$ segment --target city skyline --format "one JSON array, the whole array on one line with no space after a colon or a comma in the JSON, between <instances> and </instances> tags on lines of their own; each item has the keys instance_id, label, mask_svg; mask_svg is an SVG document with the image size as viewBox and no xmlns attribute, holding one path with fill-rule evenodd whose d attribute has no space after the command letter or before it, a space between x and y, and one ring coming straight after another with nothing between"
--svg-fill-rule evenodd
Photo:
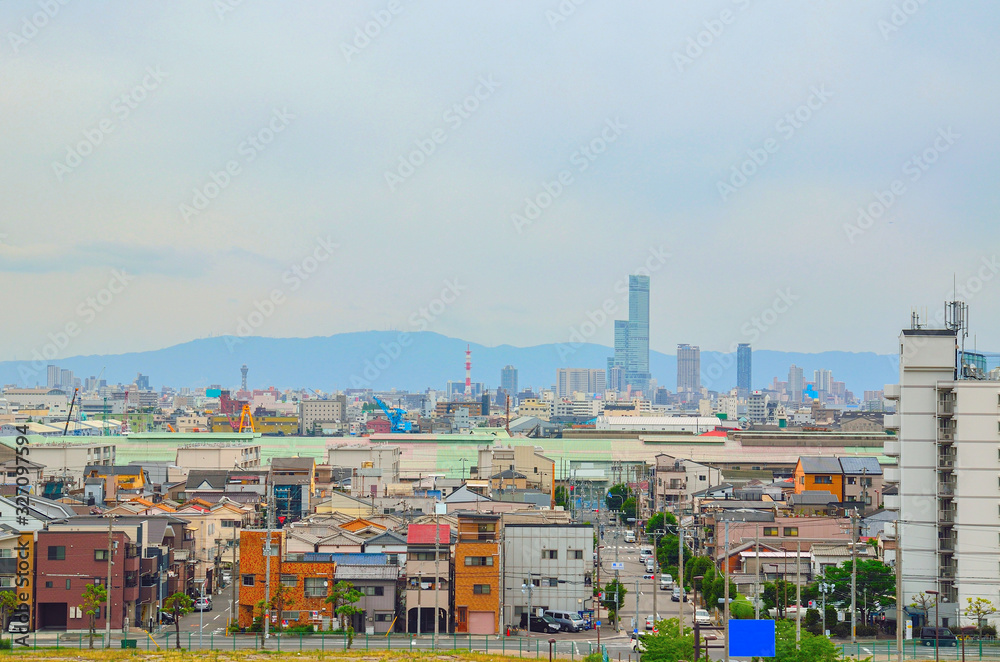
<instances>
[{"instance_id":1,"label":"city skyline","mask_svg":"<svg viewBox=\"0 0 1000 662\"><path fill-rule=\"evenodd\" d=\"M891 6L853 1L780 8L743 1L723 3L733 19L715 36L719 7L631 4L580 6L570 17L532 6L405 5L370 38L364 29L386 5L243 4L219 16L210 4L186 2L81 12L65 6L44 26L24 36L38 5L20 1L5 4L2 70L10 92L0 103L10 129L3 134L0 194L7 203L0 231L0 259L9 307L30 313L9 321L1 359L21 358L75 324L65 356L149 350L212 336L308 337L372 329L429 330L490 345L585 341L613 345L614 324L593 320L625 318L627 274L651 273L650 346L663 352L684 339L718 351L744 341L762 349L894 352L893 331L906 322L910 307L948 300L954 281L965 298L989 299L998 269L991 253L970 247L996 244L992 190L982 175L995 169L997 132L989 110L1000 86L981 66L998 55L989 29L1000 17L1000 7L975 1L952 13L930 2L896 26ZM869 293L830 316L829 302L891 283L894 306ZM511 260L530 269L506 269L505 288L517 296L497 297L495 277L480 265ZM1000 327L1000 310L981 306L983 328ZM582 274L586 287L551 288Z\"/></svg>"}]
</instances>

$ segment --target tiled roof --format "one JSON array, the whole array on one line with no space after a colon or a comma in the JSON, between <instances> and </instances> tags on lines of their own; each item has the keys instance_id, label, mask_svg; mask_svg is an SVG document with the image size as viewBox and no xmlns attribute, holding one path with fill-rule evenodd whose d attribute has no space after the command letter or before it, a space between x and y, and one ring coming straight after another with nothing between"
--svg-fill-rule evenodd
<instances>
[{"instance_id":1,"label":"tiled roof","mask_svg":"<svg viewBox=\"0 0 1000 662\"><path fill-rule=\"evenodd\" d=\"M348 580L348 581L365 580L376 580L395 581L399 575L399 567L395 565L356 565L345 563L338 563L335 570L335 581Z\"/></svg>"},{"instance_id":2,"label":"tiled roof","mask_svg":"<svg viewBox=\"0 0 1000 662\"><path fill-rule=\"evenodd\" d=\"M849 475L882 475L883 471L876 457L841 457L839 461L844 474Z\"/></svg>"},{"instance_id":3,"label":"tiled roof","mask_svg":"<svg viewBox=\"0 0 1000 662\"><path fill-rule=\"evenodd\" d=\"M407 544L435 544L437 537L437 542L446 545L450 543L451 538L449 525L439 525L439 530L436 536L435 525L431 524L412 524L408 527L407 536Z\"/></svg>"},{"instance_id":4,"label":"tiled roof","mask_svg":"<svg viewBox=\"0 0 1000 662\"><path fill-rule=\"evenodd\" d=\"M804 456L799 458L805 474L842 474L842 470L840 462L836 457L816 456L810 457Z\"/></svg>"}]
</instances>

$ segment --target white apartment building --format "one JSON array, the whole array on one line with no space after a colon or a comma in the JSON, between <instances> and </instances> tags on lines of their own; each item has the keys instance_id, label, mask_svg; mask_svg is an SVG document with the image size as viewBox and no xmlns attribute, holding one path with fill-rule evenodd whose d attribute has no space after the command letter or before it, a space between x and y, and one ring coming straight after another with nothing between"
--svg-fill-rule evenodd
<instances>
[{"instance_id":1,"label":"white apartment building","mask_svg":"<svg viewBox=\"0 0 1000 662\"><path fill-rule=\"evenodd\" d=\"M257 444L220 444L192 444L179 447L176 453L176 465L187 471L194 469L213 469L224 470L261 468L261 446Z\"/></svg>"},{"instance_id":2,"label":"white apartment building","mask_svg":"<svg viewBox=\"0 0 1000 662\"><path fill-rule=\"evenodd\" d=\"M518 625L522 614L528 612L530 602L531 611L538 613L545 609L577 613L583 610L593 609L593 590L590 576L593 569L594 529L591 524L505 524L503 539L503 598L501 606L504 623Z\"/></svg>"},{"instance_id":3,"label":"white apartment building","mask_svg":"<svg viewBox=\"0 0 1000 662\"><path fill-rule=\"evenodd\" d=\"M331 423L347 424L347 408L346 397L341 395L329 400L304 400L299 403L299 410L300 434L308 435L314 431L316 424Z\"/></svg>"},{"instance_id":4,"label":"white apartment building","mask_svg":"<svg viewBox=\"0 0 1000 662\"><path fill-rule=\"evenodd\" d=\"M898 441L885 442L885 454L898 458L898 468L885 468L885 486L898 485L899 497L886 497L886 508L898 508L901 523L902 580L904 601L912 603L912 596L928 590L940 590L939 614L944 626L975 624L960 613L968 598L983 598L1000 604L1000 543L1000 422L1000 381L981 379L956 379L957 337L953 330L906 329L900 336L900 384L885 386L885 399L896 402L897 414L885 416L885 428L898 430Z\"/></svg>"},{"instance_id":5,"label":"white apartment building","mask_svg":"<svg viewBox=\"0 0 1000 662\"><path fill-rule=\"evenodd\" d=\"M557 372L556 389L556 398L568 398L575 392L584 393L603 393L606 389L606 371L601 369L567 368L558 368Z\"/></svg>"}]
</instances>

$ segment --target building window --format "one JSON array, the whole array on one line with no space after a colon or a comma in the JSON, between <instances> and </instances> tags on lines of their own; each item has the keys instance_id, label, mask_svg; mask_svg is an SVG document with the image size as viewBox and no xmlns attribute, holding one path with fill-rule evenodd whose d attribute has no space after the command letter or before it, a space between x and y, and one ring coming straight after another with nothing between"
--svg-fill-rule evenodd
<instances>
[{"instance_id":1,"label":"building window","mask_svg":"<svg viewBox=\"0 0 1000 662\"><path fill-rule=\"evenodd\" d=\"M362 594L368 596L384 596L384 586L364 586L362 587L358 587Z\"/></svg>"},{"instance_id":2,"label":"building window","mask_svg":"<svg viewBox=\"0 0 1000 662\"><path fill-rule=\"evenodd\" d=\"M375 614L375 622L390 622L394 619L394 614L390 613Z\"/></svg>"},{"instance_id":3,"label":"building window","mask_svg":"<svg viewBox=\"0 0 1000 662\"><path fill-rule=\"evenodd\" d=\"M71 590L71 579L68 579L68 577L65 581L65 589L67 590Z\"/></svg>"},{"instance_id":4,"label":"building window","mask_svg":"<svg viewBox=\"0 0 1000 662\"><path fill-rule=\"evenodd\" d=\"M411 555L411 559L419 561L435 561L435 552L416 552ZM445 560L444 552L441 554L441 560Z\"/></svg>"},{"instance_id":5,"label":"building window","mask_svg":"<svg viewBox=\"0 0 1000 662\"><path fill-rule=\"evenodd\" d=\"M783 527L783 536L788 537L798 537L798 527Z\"/></svg>"},{"instance_id":6,"label":"building window","mask_svg":"<svg viewBox=\"0 0 1000 662\"><path fill-rule=\"evenodd\" d=\"M763 535L766 537L776 537L778 534L778 527L763 527Z\"/></svg>"},{"instance_id":7,"label":"building window","mask_svg":"<svg viewBox=\"0 0 1000 662\"><path fill-rule=\"evenodd\" d=\"M569 558L575 560L579 560L583 559L583 550L569 550Z\"/></svg>"},{"instance_id":8,"label":"building window","mask_svg":"<svg viewBox=\"0 0 1000 662\"><path fill-rule=\"evenodd\" d=\"M495 532L495 523L479 523L478 526L478 533L491 533Z\"/></svg>"},{"instance_id":9,"label":"building window","mask_svg":"<svg viewBox=\"0 0 1000 662\"><path fill-rule=\"evenodd\" d=\"M816 476L814 480L814 484L822 484L827 485L832 484L832 476Z\"/></svg>"},{"instance_id":10,"label":"building window","mask_svg":"<svg viewBox=\"0 0 1000 662\"><path fill-rule=\"evenodd\" d=\"M305 577L305 597L323 597L327 595L326 580L322 577Z\"/></svg>"},{"instance_id":11,"label":"building window","mask_svg":"<svg viewBox=\"0 0 1000 662\"><path fill-rule=\"evenodd\" d=\"M698 478L698 480L703 482L707 480L706 476L704 475L699 475Z\"/></svg>"},{"instance_id":12,"label":"building window","mask_svg":"<svg viewBox=\"0 0 1000 662\"><path fill-rule=\"evenodd\" d=\"M533 578L531 581L532 586L536 587L540 587L541 585L541 581L542 580Z\"/></svg>"},{"instance_id":13,"label":"building window","mask_svg":"<svg viewBox=\"0 0 1000 662\"><path fill-rule=\"evenodd\" d=\"M558 559L558 550L542 550L542 559Z\"/></svg>"},{"instance_id":14,"label":"building window","mask_svg":"<svg viewBox=\"0 0 1000 662\"><path fill-rule=\"evenodd\" d=\"M222 520L222 528L240 528L241 524L240 520Z\"/></svg>"},{"instance_id":15,"label":"building window","mask_svg":"<svg viewBox=\"0 0 1000 662\"><path fill-rule=\"evenodd\" d=\"M493 556L467 556L465 559L465 566L493 566Z\"/></svg>"},{"instance_id":16,"label":"building window","mask_svg":"<svg viewBox=\"0 0 1000 662\"><path fill-rule=\"evenodd\" d=\"M476 594L483 594L483 595L491 593L491 586L488 584L476 584L473 588L473 593Z\"/></svg>"},{"instance_id":17,"label":"building window","mask_svg":"<svg viewBox=\"0 0 1000 662\"><path fill-rule=\"evenodd\" d=\"M251 574L242 574L242 585L245 586L251 587L255 585L255 575Z\"/></svg>"},{"instance_id":18,"label":"building window","mask_svg":"<svg viewBox=\"0 0 1000 662\"><path fill-rule=\"evenodd\" d=\"M856 478L854 477L849 477L846 479L848 485L855 485L856 483Z\"/></svg>"},{"instance_id":19,"label":"building window","mask_svg":"<svg viewBox=\"0 0 1000 662\"><path fill-rule=\"evenodd\" d=\"M559 582L558 578L549 578L545 581L547 581L547 585L550 587L558 587Z\"/></svg>"},{"instance_id":20,"label":"building window","mask_svg":"<svg viewBox=\"0 0 1000 662\"><path fill-rule=\"evenodd\" d=\"M45 588L53 588L53 582L51 581L46 581L45 584Z\"/></svg>"},{"instance_id":21,"label":"building window","mask_svg":"<svg viewBox=\"0 0 1000 662\"><path fill-rule=\"evenodd\" d=\"M48 546L48 560L65 560L65 546Z\"/></svg>"},{"instance_id":22,"label":"building window","mask_svg":"<svg viewBox=\"0 0 1000 662\"><path fill-rule=\"evenodd\" d=\"M280 580L281 585L285 587L293 588L297 586L297 579L298 579L296 575L282 574Z\"/></svg>"},{"instance_id":23,"label":"building window","mask_svg":"<svg viewBox=\"0 0 1000 662\"><path fill-rule=\"evenodd\" d=\"M96 549L94 552L94 561L108 561L108 549Z\"/></svg>"}]
</instances>

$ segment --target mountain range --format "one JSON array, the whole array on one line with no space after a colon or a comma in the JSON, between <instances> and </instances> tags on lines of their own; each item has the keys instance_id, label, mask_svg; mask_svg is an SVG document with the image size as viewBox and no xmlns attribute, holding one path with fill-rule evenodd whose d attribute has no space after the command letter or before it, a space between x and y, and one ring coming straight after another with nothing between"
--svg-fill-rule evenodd
<instances>
[{"instance_id":1,"label":"mountain range","mask_svg":"<svg viewBox=\"0 0 1000 662\"><path fill-rule=\"evenodd\" d=\"M74 356L46 361L0 361L0 382L26 387L46 384L46 362L74 371L76 377L98 376L103 369L107 383L131 383L139 372L148 376L154 389L162 385L197 388L217 384L225 388L239 387L241 365L247 364L249 388L313 388L328 391L350 388L398 389L418 392L429 387L443 390L447 381L465 381L465 347L472 350L472 380L494 390L499 384L501 368L509 364L519 369L519 387L549 388L555 381L557 367L604 369L613 349L602 345L559 343L522 347L504 345L489 347L430 332L365 331L310 338L284 338L224 336L200 339L157 350L113 355ZM790 364L804 369L804 381L812 381L814 369L831 369L834 380L842 381L860 398L864 390L881 390L885 384L898 382L898 358L894 355L834 351L809 354L756 349L752 356L754 389L771 385L773 377L786 381ZM712 390L726 391L736 385L736 354L702 351L701 356L702 385ZM661 387L676 390L676 355L650 351L651 373Z\"/></svg>"}]
</instances>

